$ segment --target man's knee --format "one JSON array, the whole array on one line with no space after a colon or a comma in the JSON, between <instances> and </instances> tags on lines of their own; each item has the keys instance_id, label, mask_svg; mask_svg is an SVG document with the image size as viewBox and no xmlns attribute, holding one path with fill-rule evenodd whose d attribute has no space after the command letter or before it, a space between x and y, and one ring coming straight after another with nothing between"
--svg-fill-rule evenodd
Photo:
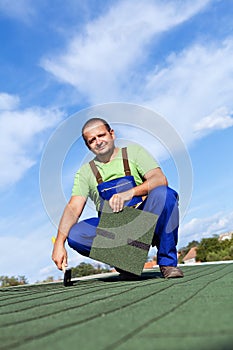
<instances>
[{"instance_id":1,"label":"man's knee","mask_svg":"<svg viewBox=\"0 0 233 350\"><path fill-rule=\"evenodd\" d=\"M166 186L159 186L150 191L148 195L147 200L145 206L145 210L155 210L155 211L159 216L164 210L165 209L167 211L171 211L174 207L178 205L178 194L172 189Z\"/></svg>"},{"instance_id":2,"label":"man's knee","mask_svg":"<svg viewBox=\"0 0 233 350\"><path fill-rule=\"evenodd\" d=\"M74 249L75 251L84 256L89 257L91 248L91 246L87 246L79 243L80 242L75 241L68 237L67 240L67 242L70 248Z\"/></svg>"},{"instance_id":3,"label":"man's knee","mask_svg":"<svg viewBox=\"0 0 233 350\"><path fill-rule=\"evenodd\" d=\"M148 198L151 198L150 197L156 200L157 201L172 202L176 202L178 198L178 195L176 191L175 192L172 188L165 186L160 186L151 190L148 195Z\"/></svg>"},{"instance_id":4,"label":"man's knee","mask_svg":"<svg viewBox=\"0 0 233 350\"><path fill-rule=\"evenodd\" d=\"M70 230L67 239L68 245L82 255L87 256L89 256L94 237L95 238L96 235L96 226L97 228L99 222L99 218L91 218L79 222L73 225Z\"/></svg>"}]
</instances>

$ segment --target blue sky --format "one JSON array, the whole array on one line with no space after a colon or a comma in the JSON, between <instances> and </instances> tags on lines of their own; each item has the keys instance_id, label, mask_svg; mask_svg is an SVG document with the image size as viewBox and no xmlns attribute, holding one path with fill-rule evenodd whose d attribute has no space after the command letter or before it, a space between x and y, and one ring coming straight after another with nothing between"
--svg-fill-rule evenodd
<instances>
[{"instance_id":1,"label":"blue sky","mask_svg":"<svg viewBox=\"0 0 233 350\"><path fill-rule=\"evenodd\" d=\"M0 220L0 275L25 275L31 283L52 275L56 278L62 275L51 262L51 236L56 234L56 229L43 205L39 180L42 155L46 153L46 146L51 136L63 122L69 122L71 116L93 106L112 103L135 104L155 112L162 116L183 141L191 160L193 173L192 182L192 196L185 215L181 220L179 248L193 240L233 230L233 192L232 187L233 169L232 154L233 120L232 116L233 102L233 29L232 25L233 5L231 0L164 1L70 0L66 1L38 0L0 0L0 34L1 42L0 65L0 192L1 215ZM116 117L116 134L122 139L142 143L158 159L172 186L179 191L179 172L174 163L173 154L169 154L140 131L130 126L123 131ZM70 194L74 174L84 158L88 156L79 134L82 117L77 128L77 140L66 155L62 171L62 190L67 200ZM69 264L74 266L84 259L69 250ZM129 117L128 123L134 124L136 119ZM147 131L154 126L146 125Z\"/></svg>"}]
</instances>

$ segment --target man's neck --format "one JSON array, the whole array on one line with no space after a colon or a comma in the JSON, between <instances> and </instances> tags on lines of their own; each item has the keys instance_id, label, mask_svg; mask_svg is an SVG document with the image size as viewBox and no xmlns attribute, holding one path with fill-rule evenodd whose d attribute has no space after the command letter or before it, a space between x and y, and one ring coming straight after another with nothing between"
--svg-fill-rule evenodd
<instances>
[{"instance_id":1,"label":"man's neck","mask_svg":"<svg viewBox=\"0 0 233 350\"><path fill-rule=\"evenodd\" d=\"M105 163L111 162L114 159L117 154L119 150L119 148L118 147L114 147L114 149L110 152L107 154L103 155L99 155L95 158L100 162Z\"/></svg>"}]
</instances>

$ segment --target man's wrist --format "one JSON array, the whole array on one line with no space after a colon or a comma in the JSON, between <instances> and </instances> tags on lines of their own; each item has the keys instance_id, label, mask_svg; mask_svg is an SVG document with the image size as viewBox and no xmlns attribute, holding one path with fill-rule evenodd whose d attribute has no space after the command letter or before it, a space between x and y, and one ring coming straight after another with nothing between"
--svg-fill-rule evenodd
<instances>
[{"instance_id":1,"label":"man's wrist","mask_svg":"<svg viewBox=\"0 0 233 350\"><path fill-rule=\"evenodd\" d=\"M67 236L63 234L60 232L59 232L57 236L56 241L57 244L61 244L64 245L66 240Z\"/></svg>"},{"instance_id":2,"label":"man's wrist","mask_svg":"<svg viewBox=\"0 0 233 350\"><path fill-rule=\"evenodd\" d=\"M136 196L136 192L135 194L136 190L135 192L136 187L133 187L131 190L131 199Z\"/></svg>"}]
</instances>

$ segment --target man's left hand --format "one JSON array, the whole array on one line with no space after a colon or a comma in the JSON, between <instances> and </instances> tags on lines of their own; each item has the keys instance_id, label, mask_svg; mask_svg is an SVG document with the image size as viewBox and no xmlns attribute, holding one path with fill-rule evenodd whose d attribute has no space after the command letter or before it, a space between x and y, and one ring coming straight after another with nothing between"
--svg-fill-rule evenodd
<instances>
[{"instance_id":1,"label":"man's left hand","mask_svg":"<svg viewBox=\"0 0 233 350\"><path fill-rule=\"evenodd\" d=\"M133 197L133 189L130 190L125 192L114 194L109 201L109 204L113 211L114 212L118 212L122 211L124 207L124 203L127 201L131 200Z\"/></svg>"}]
</instances>

